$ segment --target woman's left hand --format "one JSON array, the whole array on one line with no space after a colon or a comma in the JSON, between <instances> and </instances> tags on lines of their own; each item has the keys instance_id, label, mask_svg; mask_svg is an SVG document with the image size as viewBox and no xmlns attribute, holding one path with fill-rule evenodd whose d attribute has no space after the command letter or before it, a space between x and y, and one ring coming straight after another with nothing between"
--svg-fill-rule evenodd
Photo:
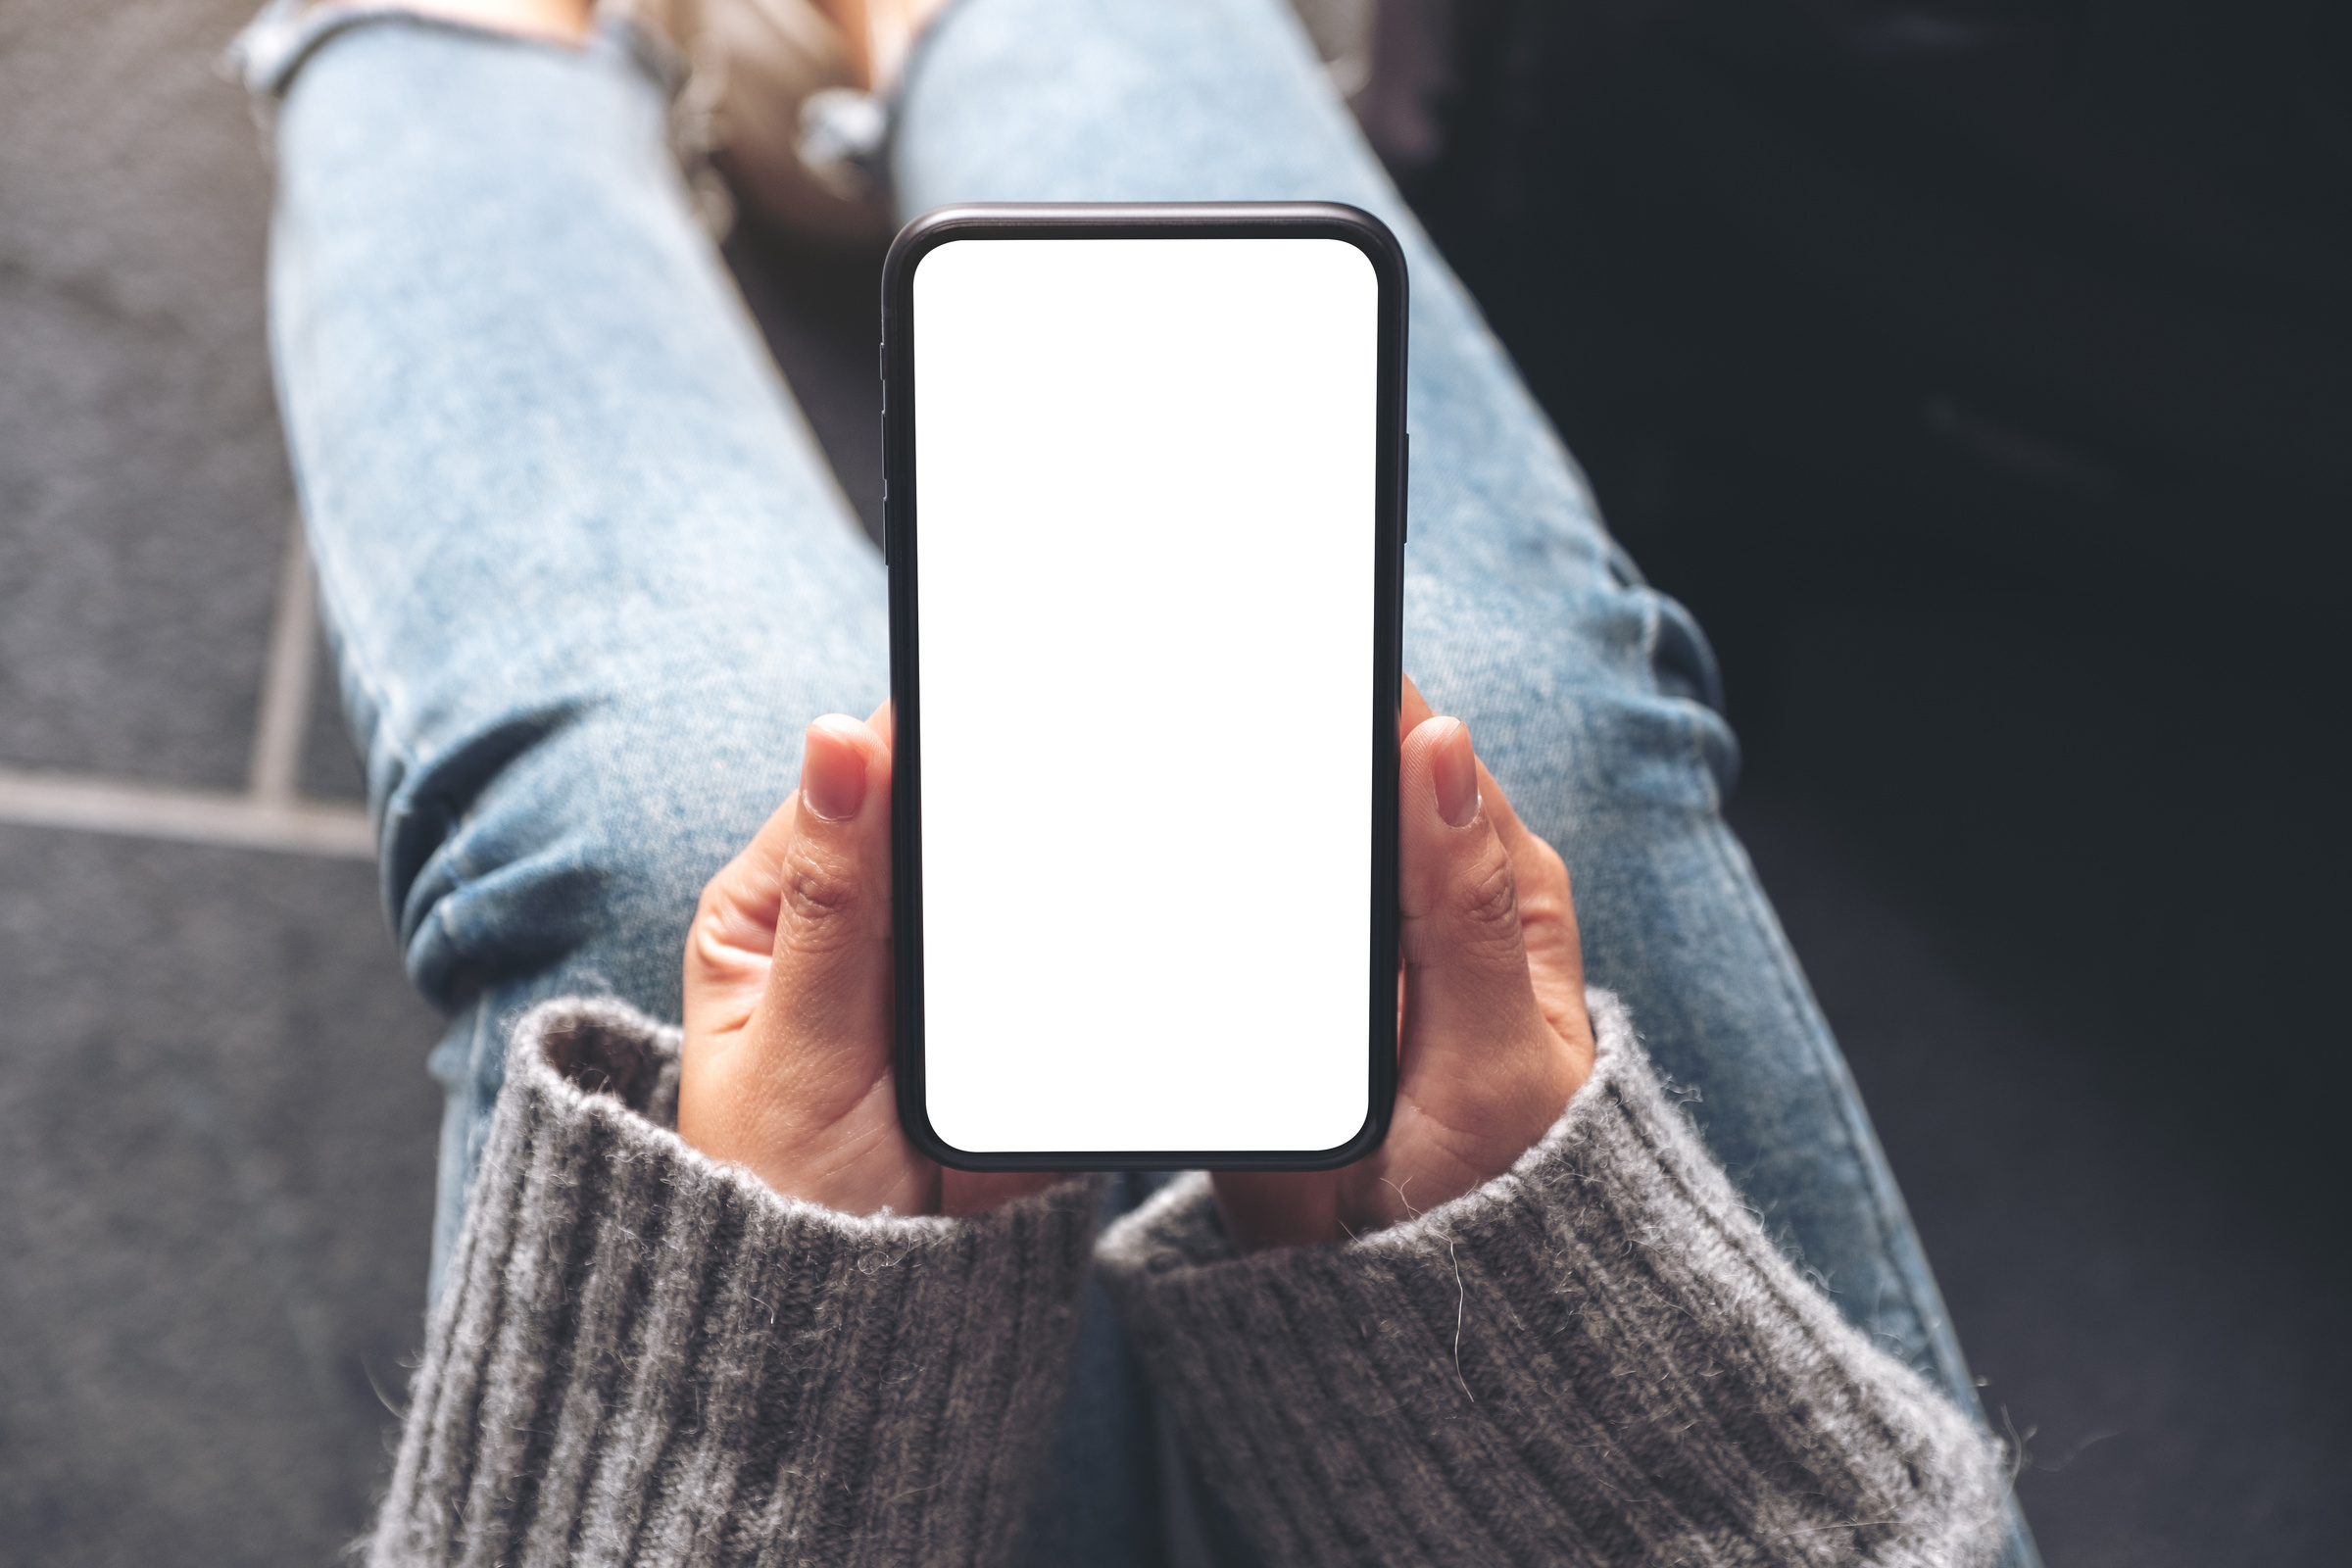
<instances>
[{"instance_id":1,"label":"woman's left hand","mask_svg":"<svg viewBox=\"0 0 2352 1568\"><path fill-rule=\"evenodd\" d=\"M947 1170L917 1152L902 1132L896 1105L890 858L892 723L887 704L866 722L832 714L808 726L801 788L777 810L747 849L707 885L687 941L684 979L684 1046L677 1129L687 1143L714 1158L744 1165L780 1193L852 1214L967 1214L1054 1184L1058 1174L975 1174Z\"/></svg>"}]
</instances>

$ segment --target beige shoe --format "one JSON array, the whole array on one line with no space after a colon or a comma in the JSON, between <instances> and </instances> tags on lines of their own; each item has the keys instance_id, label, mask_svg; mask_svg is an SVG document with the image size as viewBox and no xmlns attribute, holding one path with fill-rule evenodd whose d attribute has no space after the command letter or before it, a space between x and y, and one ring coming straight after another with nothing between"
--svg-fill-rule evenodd
<instances>
[{"instance_id":1,"label":"beige shoe","mask_svg":"<svg viewBox=\"0 0 2352 1568\"><path fill-rule=\"evenodd\" d=\"M886 100L916 37L946 0L596 0L599 18L624 22L670 52L688 74L674 113L675 140L691 171L704 164L725 174L726 186L770 220L799 232L848 242L879 239L893 232L896 219L872 168L887 130ZM1380 0L1293 0L1343 96L1359 108L1369 76ZM707 224L722 234L733 216L726 189L696 179Z\"/></svg>"},{"instance_id":2,"label":"beige shoe","mask_svg":"<svg viewBox=\"0 0 2352 1568\"><path fill-rule=\"evenodd\" d=\"M853 40L810 0L599 0L600 17L625 22L673 54L688 74L674 111L681 153L707 155L737 195L764 216L799 232L844 241L879 239L895 227L888 200L858 159L878 147L885 115L867 91L874 52L870 39ZM725 219L705 200L706 220L723 231Z\"/></svg>"}]
</instances>

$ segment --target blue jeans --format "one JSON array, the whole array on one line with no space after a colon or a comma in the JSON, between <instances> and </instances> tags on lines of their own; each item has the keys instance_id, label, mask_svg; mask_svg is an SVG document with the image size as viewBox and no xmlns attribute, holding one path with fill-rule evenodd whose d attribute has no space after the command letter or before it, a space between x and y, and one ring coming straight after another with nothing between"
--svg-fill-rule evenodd
<instances>
[{"instance_id":1,"label":"blue jeans","mask_svg":"<svg viewBox=\"0 0 2352 1568\"><path fill-rule=\"evenodd\" d=\"M605 992L675 1019L683 937L701 887L796 785L802 724L823 710L866 711L888 692L884 573L690 208L663 142L666 99L652 71L614 37L578 52L393 20L249 61L258 86L281 89L270 314L283 409L350 721L366 756L386 900L416 986L454 1019L431 1063L448 1092L434 1256L446 1256L501 1082L508 1023L541 997ZM905 212L969 200L1341 199L1379 213L1403 240L1412 272L1405 664L1440 710L1461 715L1520 811L1570 862L1590 977L1627 999L1649 1050L1754 1207L1853 1322L1973 1406L1975 1396L1924 1256L1845 1066L1721 807L1738 762L1708 647L1685 611L1649 588L1605 531L1569 455L1356 133L1280 0L962 0L920 43L897 106L890 171ZM1132 1361L1098 1299L1032 1561L1153 1562L1170 1467ZM2009 1561L2034 1561L2020 1522Z\"/></svg>"}]
</instances>

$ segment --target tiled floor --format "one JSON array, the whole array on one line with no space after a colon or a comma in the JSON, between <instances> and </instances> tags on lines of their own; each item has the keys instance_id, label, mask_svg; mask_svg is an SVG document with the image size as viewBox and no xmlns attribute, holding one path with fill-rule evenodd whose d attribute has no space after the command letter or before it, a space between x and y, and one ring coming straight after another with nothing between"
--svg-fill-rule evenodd
<instances>
[{"instance_id":1,"label":"tiled floor","mask_svg":"<svg viewBox=\"0 0 2352 1568\"><path fill-rule=\"evenodd\" d=\"M260 333L267 178L241 99L219 78L213 62L244 7L241 0L142 0L95 8L63 0L14 0L0 17L0 484L8 524L0 533L0 759L13 765L68 769L154 783L234 789L246 776L290 497Z\"/></svg>"},{"instance_id":2,"label":"tiled floor","mask_svg":"<svg viewBox=\"0 0 2352 1568\"><path fill-rule=\"evenodd\" d=\"M397 1396L419 1330L438 1099L421 1068L438 1024L406 987L375 893L357 773L325 682L300 561L289 557L290 497L260 327L267 177L243 104L212 64L244 10L242 0L159 0L101 8L27 0L0 9L0 1559L49 1564L327 1562L363 1522L391 1420L369 1380Z\"/></svg>"},{"instance_id":3,"label":"tiled floor","mask_svg":"<svg viewBox=\"0 0 2352 1568\"><path fill-rule=\"evenodd\" d=\"M0 993L9 997L0 1079L0 1517L8 1520L0 1559L40 1564L326 1562L363 1522L391 1421L371 1383L397 1399L419 1336L438 1096L420 1069L435 1022L407 990L374 908L372 871L353 860L21 827L0 827Z\"/></svg>"}]
</instances>

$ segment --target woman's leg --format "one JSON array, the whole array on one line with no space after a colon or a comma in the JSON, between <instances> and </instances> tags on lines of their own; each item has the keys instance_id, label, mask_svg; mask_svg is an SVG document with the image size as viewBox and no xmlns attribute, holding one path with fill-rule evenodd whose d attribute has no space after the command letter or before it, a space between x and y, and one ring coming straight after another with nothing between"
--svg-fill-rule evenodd
<instances>
[{"instance_id":1,"label":"woman's leg","mask_svg":"<svg viewBox=\"0 0 2352 1568\"><path fill-rule=\"evenodd\" d=\"M1719 815L1738 754L1717 708L1713 658L1684 610L1645 587L1601 526L1581 476L1460 286L1429 245L1327 85L1294 18L1277 0L961 0L933 26L910 64L892 153L899 197L907 213L956 201L1336 199L1378 213L1404 242L1413 274L1408 408L1412 452L1404 661L1439 710L1462 715L1523 817L1571 862L1590 977L1625 996L1660 1069L1686 1089L1714 1152L1851 1320L1971 1404L1975 1395L1915 1234L1842 1059L1741 849ZM2011 1561L2033 1560L2021 1528ZM1233 692L1233 702L1269 701L1275 693Z\"/></svg>"},{"instance_id":2,"label":"woman's leg","mask_svg":"<svg viewBox=\"0 0 2352 1568\"><path fill-rule=\"evenodd\" d=\"M299 32L256 62L261 86L286 78L270 293L281 397L351 721L368 754L372 808L383 830L385 894L418 989L457 1016L432 1064L447 1089L434 1270L447 1255L501 1082L507 1021L541 996L612 991L658 1016L676 1016L682 943L700 889L795 784L803 723L825 710L860 711L888 691L884 572L774 374L710 244L692 222L662 139L666 105L653 78L608 41L582 53L395 20L354 28L305 56ZM1082 1344L1062 1451L1079 1456L1044 1501L1040 1563L1158 1562L1155 1450L1148 1393L1103 1302L1096 1301Z\"/></svg>"},{"instance_id":3,"label":"woman's leg","mask_svg":"<svg viewBox=\"0 0 2352 1568\"><path fill-rule=\"evenodd\" d=\"M614 993L661 1018L678 1015L682 939L702 886L795 786L803 725L823 710L864 711L887 692L884 570L774 371L687 199L663 142L667 97L651 73L610 39L576 50L393 19L350 27L316 46L248 59L265 85L282 81L270 308L281 401L349 714L366 754L387 903L415 984L455 1020L433 1062L449 1093L434 1258L445 1254L502 1074L506 1021L539 996Z\"/></svg>"}]
</instances>

